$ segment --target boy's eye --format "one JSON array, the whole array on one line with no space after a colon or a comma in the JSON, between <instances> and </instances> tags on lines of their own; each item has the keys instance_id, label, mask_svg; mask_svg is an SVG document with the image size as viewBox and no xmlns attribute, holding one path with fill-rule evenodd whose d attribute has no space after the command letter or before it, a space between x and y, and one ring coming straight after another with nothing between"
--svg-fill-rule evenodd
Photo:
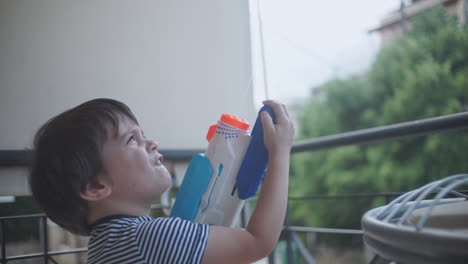
<instances>
[{"instance_id":1,"label":"boy's eye","mask_svg":"<svg viewBox=\"0 0 468 264\"><path fill-rule=\"evenodd\" d=\"M135 136L133 135L131 136L130 137L127 142L127 144L133 141L135 141Z\"/></svg>"}]
</instances>

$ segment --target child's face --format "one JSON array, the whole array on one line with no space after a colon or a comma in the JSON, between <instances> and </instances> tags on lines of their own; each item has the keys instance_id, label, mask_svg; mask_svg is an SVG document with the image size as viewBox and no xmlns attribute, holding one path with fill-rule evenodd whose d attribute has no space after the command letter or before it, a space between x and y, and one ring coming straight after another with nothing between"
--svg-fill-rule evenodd
<instances>
[{"instance_id":1,"label":"child's face","mask_svg":"<svg viewBox=\"0 0 468 264\"><path fill-rule=\"evenodd\" d=\"M163 157L158 151L158 147L157 143L144 137L142 131L135 122L128 118L121 118L119 126L119 130L117 136L110 135L104 145L103 152L104 174L110 178L112 189L110 196L123 204L138 205L146 205L150 204L160 196L169 186L171 182L170 175L163 164Z\"/></svg>"}]
</instances>

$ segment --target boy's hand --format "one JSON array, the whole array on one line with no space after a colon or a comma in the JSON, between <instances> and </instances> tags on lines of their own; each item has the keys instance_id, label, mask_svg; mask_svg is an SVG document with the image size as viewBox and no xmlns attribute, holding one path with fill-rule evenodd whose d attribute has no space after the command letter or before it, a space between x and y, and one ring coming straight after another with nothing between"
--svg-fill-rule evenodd
<instances>
[{"instance_id":1,"label":"boy's hand","mask_svg":"<svg viewBox=\"0 0 468 264\"><path fill-rule=\"evenodd\" d=\"M261 114L261 119L263 127L264 139L264 143L271 156L279 153L290 152L292 141L294 134L294 126L289 116L289 114L285 105L273 100L267 100L263 102L264 105L268 105L272 107L276 115L276 124L274 124L270 115L264 110Z\"/></svg>"}]
</instances>

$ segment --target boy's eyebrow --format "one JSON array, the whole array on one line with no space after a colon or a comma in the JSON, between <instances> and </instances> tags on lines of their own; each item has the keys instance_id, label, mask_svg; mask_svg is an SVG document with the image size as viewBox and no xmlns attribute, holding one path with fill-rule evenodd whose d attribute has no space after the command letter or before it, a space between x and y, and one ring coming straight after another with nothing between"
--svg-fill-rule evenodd
<instances>
[{"instance_id":1,"label":"boy's eyebrow","mask_svg":"<svg viewBox=\"0 0 468 264\"><path fill-rule=\"evenodd\" d=\"M126 131L119 136L119 140L125 140L126 138L129 134L133 134L137 132L140 129L137 127L133 128L131 128Z\"/></svg>"}]
</instances>

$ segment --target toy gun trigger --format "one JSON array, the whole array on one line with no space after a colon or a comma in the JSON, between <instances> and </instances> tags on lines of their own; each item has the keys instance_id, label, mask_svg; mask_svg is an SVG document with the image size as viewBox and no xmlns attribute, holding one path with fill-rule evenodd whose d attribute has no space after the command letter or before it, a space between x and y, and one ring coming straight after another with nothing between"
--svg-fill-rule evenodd
<instances>
[{"instance_id":1,"label":"toy gun trigger","mask_svg":"<svg viewBox=\"0 0 468 264\"><path fill-rule=\"evenodd\" d=\"M231 192L231 196L235 196L234 195L237 189L237 182L233 187L233 188Z\"/></svg>"}]
</instances>

